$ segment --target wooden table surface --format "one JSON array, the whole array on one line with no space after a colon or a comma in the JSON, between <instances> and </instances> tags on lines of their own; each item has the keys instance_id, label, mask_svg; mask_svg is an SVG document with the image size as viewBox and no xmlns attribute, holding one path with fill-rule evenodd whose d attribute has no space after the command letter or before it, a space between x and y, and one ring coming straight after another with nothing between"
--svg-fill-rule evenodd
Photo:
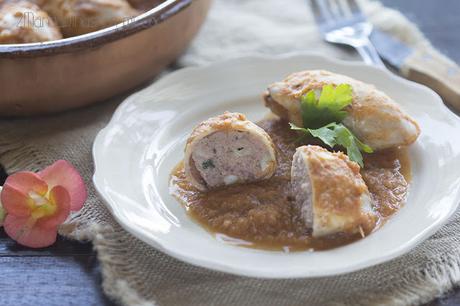
<instances>
[{"instance_id":1,"label":"wooden table surface","mask_svg":"<svg viewBox=\"0 0 460 306\"><path fill-rule=\"evenodd\" d=\"M102 305L115 305L112 301L108 300L102 292L100 271L96 255L90 243L82 243L67 241L59 239L56 244L48 248L39 250L33 250L19 246L7 237L4 232L0 229L0 306L22 306L35 305L57 306L74 305L79 306ZM386 5L398 9L416 23L435 46L460 64L460 0L444 0L440 1L426 0L382 0ZM441 305L447 306L460 305L460 288L442 298L429 303L430 306ZM0 184L4 182L5 174L0 171Z\"/></svg>"}]
</instances>

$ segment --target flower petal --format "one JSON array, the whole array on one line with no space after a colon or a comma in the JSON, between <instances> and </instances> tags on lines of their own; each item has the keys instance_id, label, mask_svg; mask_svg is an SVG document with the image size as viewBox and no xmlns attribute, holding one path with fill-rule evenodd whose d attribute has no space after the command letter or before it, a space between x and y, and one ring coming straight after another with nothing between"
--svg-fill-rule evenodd
<instances>
[{"instance_id":1,"label":"flower petal","mask_svg":"<svg viewBox=\"0 0 460 306\"><path fill-rule=\"evenodd\" d=\"M30 202L29 192L35 192L40 195L44 195L48 192L48 187L45 181L41 179L38 175L32 172L27 172L18 172L9 176L5 181L1 195L1 201L5 209L9 214L13 214L19 216L28 216L30 213Z\"/></svg>"},{"instance_id":2,"label":"flower petal","mask_svg":"<svg viewBox=\"0 0 460 306\"><path fill-rule=\"evenodd\" d=\"M4 208L3 207L1 200L1 197L0 200L0 227L4 226L3 225L3 222L5 218L6 212ZM2 190L2 189L1 185L0 188L0 194Z\"/></svg>"},{"instance_id":3,"label":"flower petal","mask_svg":"<svg viewBox=\"0 0 460 306\"><path fill-rule=\"evenodd\" d=\"M29 223L30 217L19 217L9 214L5 217L4 225L4 229L8 236L22 245L33 248L39 248L46 247L53 244L56 240L57 234L57 227L51 228L44 228L37 226L30 225Z\"/></svg>"},{"instance_id":4,"label":"flower petal","mask_svg":"<svg viewBox=\"0 0 460 306\"><path fill-rule=\"evenodd\" d=\"M66 220L70 213L70 196L68 192L64 187L60 186L56 186L49 192L49 199L52 204L56 205L56 210L54 214L50 216L46 216L39 219L36 223L35 227L50 228L55 228Z\"/></svg>"},{"instance_id":5,"label":"flower petal","mask_svg":"<svg viewBox=\"0 0 460 306\"><path fill-rule=\"evenodd\" d=\"M37 174L33 172L27 171L20 171L8 176L3 186L9 185L14 187L20 191L26 194L31 191L34 191L43 196L48 190L48 186L44 180Z\"/></svg>"},{"instance_id":6,"label":"flower petal","mask_svg":"<svg viewBox=\"0 0 460 306\"><path fill-rule=\"evenodd\" d=\"M70 211L76 211L81 209L87 197L87 191L83 180L78 171L68 162L64 160L58 160L58 161L39 172L38 174L48 185L50 189L55 186L60 185L64 187L68 192L70 196Z\"/></svg>"},{"instance_id":7,"label":"flower petal","mask_svg":"<svg viewBox=\"0 0 460 306\"><path fill-rule=\"evenodd\" d=\"M5 210L8 214L11 214L22 217L28 217L31 212L30 198L25 194L13 187L8 185L5 185L2 191L1 195L1 199L2 205Z\"/></svg>"}]
</instances>

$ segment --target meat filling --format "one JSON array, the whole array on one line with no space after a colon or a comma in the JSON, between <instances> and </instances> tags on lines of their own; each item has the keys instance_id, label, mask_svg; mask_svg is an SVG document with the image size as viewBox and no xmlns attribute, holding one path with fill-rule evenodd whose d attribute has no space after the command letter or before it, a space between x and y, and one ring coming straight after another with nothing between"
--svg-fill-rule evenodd
<instances>
[{"instance_id":1,"label":"meat filling","mask_svg":"<svg viewBox=\"0 0 460 306\"><path fill-rule=\"evenodd\" d=\"M319 237L341 232L349 234L360 232L364 235L372 230L375 225L376 216L372 209L371 199L367 188L359 172L359 165L350 161L343 153L332 153L320 147L311 145L298 148L293 158L291 173L291 182L298 210L307 227L312 228L314 237Z\"/></svg>"},{"instance_id":2,"label":"meat filling","mask_svg":"<svg viewBox=\"0 0 460 306\"><path fill-rule=\"evenodd\" d=\"M295 195L296 202L302 219L304 220L305 224L308 228L313 228L313 205L312 201L313 197L313 193L312 188L308 166L304 161L302 155L296 153L293 158L291 174L291 181L293 194Z\"/></svg>"},{"instance_id":3,"label":"meat filling","mask_svg":"<svg viewBox=\"0 0 460 306\"><path fill-rule=\"evenodd\" d=\"M192 163L196 169L200 177L198 179L203 181L210 188L251 181L262 178L267 172L268 168L272 166L273 161L265 143L247 131L229 130L225 130L212 133L199 141L196 145L191 157Z\"/></svg>"}]
</instances>

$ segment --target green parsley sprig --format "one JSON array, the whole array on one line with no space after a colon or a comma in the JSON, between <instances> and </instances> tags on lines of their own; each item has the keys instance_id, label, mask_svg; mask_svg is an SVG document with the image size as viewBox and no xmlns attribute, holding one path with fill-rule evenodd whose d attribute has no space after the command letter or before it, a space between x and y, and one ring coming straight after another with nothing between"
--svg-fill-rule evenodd
<instances>
[{"instance_id":1,"label":"green parsley sprig","mask_svg":"<svg viewBox=\"0 0 460 306\"><path fill-rule=\"evenodd\" d=\"M335 87L331 85L324 85L318 98L314 90L310 91L301 97L301 114L304 127L299 127L290 122L291 129L299 131L306 135L318 138L329 147L333 148L337 145L344 147L350 160L357 162L363 168L363 157L361 152L369 153L373 152L372 148L362 142L346 127L340 122L345 118L347 114L344 108L352 102L352 87L348 84L341 84Z\"/></svg>"}]
</instances>

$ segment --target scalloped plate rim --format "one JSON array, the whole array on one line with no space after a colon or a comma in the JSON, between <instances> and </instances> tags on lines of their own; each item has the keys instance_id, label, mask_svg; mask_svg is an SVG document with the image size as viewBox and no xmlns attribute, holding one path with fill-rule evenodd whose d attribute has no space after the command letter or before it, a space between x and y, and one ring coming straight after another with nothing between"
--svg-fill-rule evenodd
<instances>
[{"instance_id":1,"label":"scalloped plate rim","mask_svg":"<svg viewBox=\"0 0 460 306\"><path fill-rule=\"evenodd\" d=\"M116 121L118 117L122 115L125 107L138 96L139 92L133 94L127 98L119 105L108 123L97 135L93 144L93 151L94 169L93 181L95 188L101 199L119 224L127 231L136 237L155 248L171 256L191 264L223 272L252 277L277 279L298 278L306 278L337 275L357 271L372 266L383 263L400 256L410 251L437 231L440 227L446 223L456 210L460 201L460 187L456 189L455 204L451 205L447 214L442 218L438 218L431 226L427 228L405 244L377 259L370 259L357 264L325 273L321 273L306 275L302 272L283 275L274 275L265 271L241 269L233 265L229 265L215 262L211 260L203 260L190 255L171 249L157 241L153 241L138 230L121 216L117 212L114 205L116 204L107 199L102 187L99 182L97 147L102 140L106 133ZM149 86L158 86L172 79L181 77L191 73L199 73L211 69L218 69L229 64L238 65L245 61L262 60L266 60L271 61L276 60L291 59L297 57L308 57L313 60L320 60L329 62L340 66L357 67L366 67L379 73L383 73L388 77L417 89L422 90L433 96L433 100L437 100L439 110L458 120L459 120L443 103L439 95L430 89L422 85L402 78L394 74L389 71L370 66L367 66L360 62L356 62L327 58L317 53L304 52L302 53L293 53L275 56L263 55L248 56L240 58L231 59L198 67L189 67L178 70L165 76Z\"/></svg>"}]
</instances>

